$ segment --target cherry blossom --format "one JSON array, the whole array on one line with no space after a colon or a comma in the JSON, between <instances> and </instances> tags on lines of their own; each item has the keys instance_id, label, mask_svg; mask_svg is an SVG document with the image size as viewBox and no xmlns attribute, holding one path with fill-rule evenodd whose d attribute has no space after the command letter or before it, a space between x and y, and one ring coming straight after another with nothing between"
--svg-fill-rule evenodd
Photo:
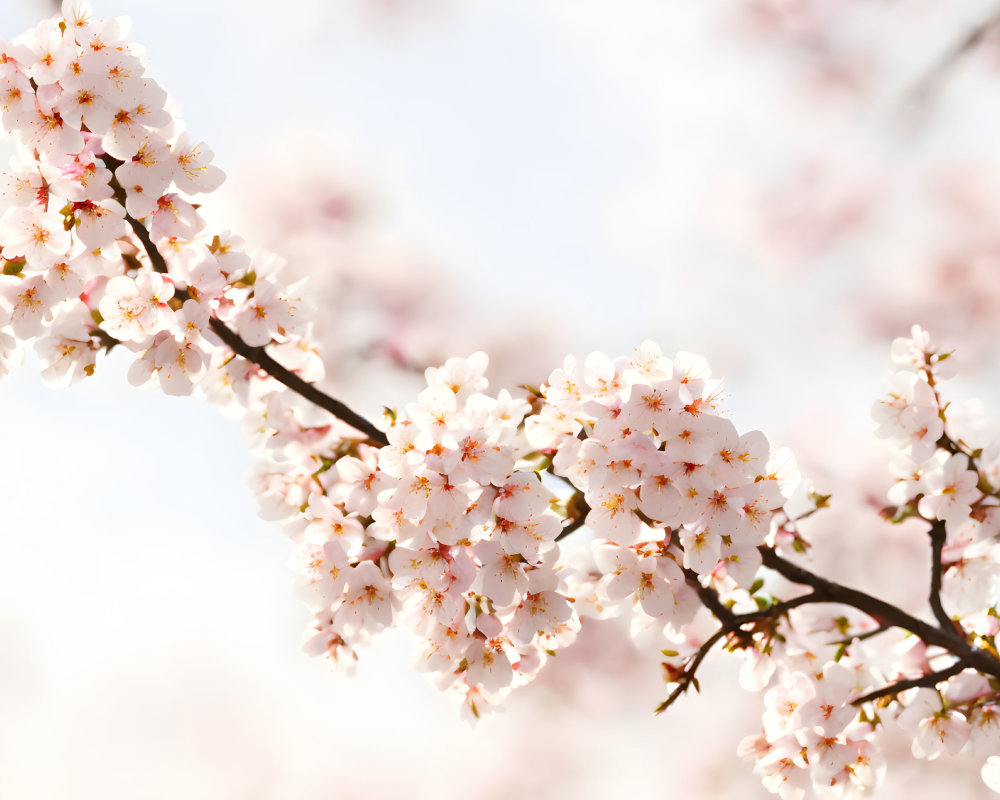
<instances>
[{"instance_id":1,"label":"cherry blossom","mask_svg":"<svg viewBox=\"0 0 1000 800\"><path fill-rule=\"evenodd\" d=\"M828 507L786 451L773 451L763 432L739 430L727 413L721 386L704 358L683 351L670 358L652 341L623 356L568 357L538 385L496 390L486 378L489 357L481 351L425 369L423 388L373 422L323 390L324 368L312 336L309 287L288 277L279 257L250 251L239 235L211 229L193 196L214 192L225 178L208 146L186 133L120 22L97 20L86 0L64 0L62 12L2 51L3 125L20 149L0 188L0 374L20 361L24 342L33 341L45 380L62 385L86 378L113 348L130 358L129 381L175 395L199 392L243 423L244 441L256 460L250 481L263 517L281 526L295 547L291 565L309 618L303 650L342 667L354 667L374 639L389 627L408 631L418 668L472 718L484 715L535 678L595 620L618 618L672 687L661 712L698 682L697 669L717 646L742 660L741 685L762 693L761 730L740 745L767 789L784 798L856 796L877 786L885 770L882 748L888 727L903 732L916 759L966 753L985 760L983 780L998 786L998 560L1000 443L961 421L942 388L960 360L919 326L891 343L888 394L872 406L877 435L888 441L892 482L882 514L888 524L912 523L931 553L924 606L912 610L820 575L809 560L809 519Z\"/></svg>"}]
</instances>

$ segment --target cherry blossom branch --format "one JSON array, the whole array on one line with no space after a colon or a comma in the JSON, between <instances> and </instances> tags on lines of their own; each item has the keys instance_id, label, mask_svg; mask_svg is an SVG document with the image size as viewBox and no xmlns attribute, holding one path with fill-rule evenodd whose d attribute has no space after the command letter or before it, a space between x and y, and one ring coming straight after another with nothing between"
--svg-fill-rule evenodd
<instances>
[{"instance_id":1,"label":"cherry blossom branch","mask_svg":"<svg viewBox=\"0 0 1000 800\"><path fill-rule=\"evenodd\" d=\"M689 568L682 568L687 582L697 593L704 606L710 610L713 614L723 625L722 632L727 633L740 627L733 622L736 616L733 611L722 603L717 592L710 587L704 586L700 582L698 573Z\"/></svg>"},{"instance_id":2,"label":"cherry blossom branch","mask_svg":"<svg viewBox=\"0 0 1000 800\"><path fill-rule=\"evenodd\" d=\"M945 523L941 521L936 521L931 524L929 532L931 543L931 583L929 595L929 602L935 617L943 629L955 628L954 623L943 607L941 599L942 573L943 573L942 555L946 538Z\"/></svg>"},{"instance_id":3,"label":"cherry blossom branch","mask_svg":"<svg viewBox=\"0 0 1000 800\"><path fill-rule=\"evenodd\" d=\"M817 598L822 597L827 601L848 605L867 614L881 623L907 630L919 637L925 644L938 646L954 654L964 666L973 668L985 674L1000 678L1000 661L984 650L970 645L958 632L950 621L947 627L936 627L885 601L861 591L843 586L820 576L781 557L772 549L762 546L760 550L764 564L793 582L812 587Z\"/></svg>"},{"instance_id":4,"label":"cherry blossom branch","mask_svg":"<svg viewBox=\"0 0 1000 800\"><path fill-rule=\"evenodd\" d=\"M697 579L697 573L685 568L684 572L687 579L696 589L702 601L723 624L702 644L675 681L677 685L666 699L655 708L655 713L661 713L671 706L691 686L700 691L696 676L696 672L715 644L723 638L737 632L745 624L780 616L795 607L817 601L812 593L772 605L765 609L744 614L735 614L722 603L716 592L709 587L701 586Z\"/></svg>"},{"instance_id":5,"label":"cherry blossom branch","mask_svg":"<svg viewBox=\"0 0 1000 800\"><path fill-rule=\"evenodd\" d=\"M778 617L795 607L815 602L821 602L814 592L771 605L764 609L743 614L736 614L722 602L715 590L700 583L698 573L688 568L682 568L686 581L694 588L702 602L716 617L723 624L700 647L683 669L676 681L677 685L666 699L656 707L655 713L661 713L672 705L692 685L700 692L696 672L713 647L719 640L740 630L744 625Z\"/></svg>"},{"instance_id":6,"label":"cherry blossom branch","mask_svg":"<svg viewBox=\"0 0 1000 800\"><path fill-rule=\"evenodd\" d=\"M849 639L862 638L885 631L887 627L899 627L910 631L920 637L925 643L940 646L956 656L956 662L948 667L919 677L898 681L852 701L854 705L897 694L910 688L932 687L969 667L1000 678L1000 663L986 651L971 646L962 637L940 605L941 565L940 555L944 540L943 523L935 523L931 531L936 568L932 574L932 604L941 627L936 628L875 597L830 581L784 559L768 547L760 547L765 565L793 582L813 587L813 591L754 612L736 614L721 602L717 592L701 584L696 572L684 568L685 578L698 594L702 602L723 624L699 649L678 678L678 685L656 710L658 714L671 705L693 684L697 690L696 671L711 649L721 638L739 631L744 625L779 617L797 606L819 603L837 603L851 606L884 623L877 630Z\"/></svg>"},{"instance_id":7,"label":"cherry blossom branch","mask_svg":"<svg viewBox=\"0 0 1000 800\"><path fill-rule=\"evenodd\" d=\"M710 587L703 586L698 579L698 574L693 570L684 567L683 572L688 583L695 589L703 603L727 629L725 632L734 632L746 624L782 616L790 610L803 605L825 602L830 602L817 592L812 592L787 600L775 603L756 611L738 614L722 603L717 592Z\"/></svg>"},{"instance_id":8,"label":"cherry blossom branch","mask_svg":"<svg viewBox=\"0 0 1000 800\"><path fill-rule=\"evenodd\" d=\"M696 653L686 665L677 680L677 686L673 689L668 697L654 709L654 713L660 714L672 705L692 684L696 691L700 691L696 675L698 669L716 643L731 631L723 627L718 630L705 642L701 645Z\"/></svg>"},{"instance_id":9,"label":"cherry blossom branch","mask_svg":"<svg viewBox=\"0 0 1000 800\"><path fill-rule=\"evenodd\" d=\"M885 697L894 696L908 689L926 687L931 688L964 670L967 666L960 660L949 667L914 678L898 681L880 689L871 692L851 701L852 705L856 706Z\"/></svg>"},{"instance_id":10,"label":"cherry blossom branch","mask_svg":"<svg viewBox=\"0 0 1000 800\"><path fill-rule=\"evenodd\" d=\"M364 434L375 444L381 447L389 444L386 435L367 419L355 412L343 403L327 395L280 364L266 352L265 348L250 346L220 320L214 317L209 322L212 329L230 349L239 355L257 365L273 378L298 394Z\"/></svg>"},{"instance_id":11,"label":"cherry blossom branch","mask_svg":"<svg viewBox=\"0 0 1000 800\"><path fill-rule=\"evenodd\" d=\"M324 393L278 362L261 346L251 346L218 318L212 317L209 322L211 328L233 352L255 364L276 380L305 399L322 408L368 437L372 443L381 446L389 444L386 435L372 423L340 401ZM165 274L169 271L166 261L152 240L148 230L142 222L126 212L125 219L145 250L154 271ZM125 193L116 178L112 177L110 185L115 193L115 198L125 207ZM106 166L114 172L123 162L105 154L102 158ZM174 293L183 300L188 298L187 291L178 289Z\"/></svg>"},{"instance_id":12,"label":"cherry blossom branch","mask_svg":"<svg viewBox=\"0 0 1000 800\"><path fill-rule=\"evenodd\" d=\"M757 611L736 615L732 618L738 626L766 619L770 619L784 615L788 611L803 605L830 602L815 592L811 592L788 600L776 603Z\"/></svg>"},{"instance_id":13,"label":"cherry blossom branch","mask_svg":"<svg viewBox=\"0 0 1000 800\"><path fill-rule=\"evenodd\" d=\"M878 627L870 630L852 634L834 642L836 644L848 645L856 641L863 641L867 639L872 638L888 631L895 627L891 625L881 625Z\"/></svg>"}]
</instances>

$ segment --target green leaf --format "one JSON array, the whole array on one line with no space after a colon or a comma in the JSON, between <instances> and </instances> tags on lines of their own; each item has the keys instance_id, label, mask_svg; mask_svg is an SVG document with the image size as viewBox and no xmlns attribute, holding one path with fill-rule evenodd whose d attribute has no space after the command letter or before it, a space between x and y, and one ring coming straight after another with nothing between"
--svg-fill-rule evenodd
<instances>
[{"instance_id":1,"label":"green leaf","mask_svg":"<svg viewBox=\"0 0 1000 800\"><path fill-rule=\"evenodd\" d=\"M752 583L749 592L752 596L754 594L762 588L764 584L764 579L759 577Z\"/></svg>"}]
</instances>

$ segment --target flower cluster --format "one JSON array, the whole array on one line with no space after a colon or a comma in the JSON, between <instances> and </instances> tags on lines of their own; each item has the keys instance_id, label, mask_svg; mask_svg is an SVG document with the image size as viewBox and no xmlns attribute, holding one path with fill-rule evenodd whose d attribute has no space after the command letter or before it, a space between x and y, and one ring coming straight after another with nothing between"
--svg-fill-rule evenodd
<instances>
[{"instance_id":1,"label":"flower cluster","mask_svg":"<svg viewBox=\"0 0 1000 800\"><path fill-rule=\"evenodd\" d=\"M368 636L394 623L411 630L418 642L419 662L474 713L500 700L514 686L530 681L549 656L574 640L582 616L627 612L676 631L691 621L701 604L690 576L719 580L729 572L750 583L761 563L757 550L771 531L772 511L784 501L776 475L766 475L769 447L759 432L742 436L718 411L717 385L703 360L684 355L672 362L648 342L631 357L613 361L597 353L580 366L570 358L537 393L486 395L485 357L482 353L427 370L427 388L404 411L386 416L387 446L351 443L318 429L311 438L301 430L275 431L270 440L298 437L303 445L295 462L273 460L258 478L268 517L282 519L297 544L304 594L317 619L307 649L350 664ZM563 557L557 541L583 525L594 535L591 564L583 571ZM581 592L598 598L594 604L582 603Z\"/></svg>"},{"instance_id":2,"label":"flower cluster","mask_svg":"<svg viewBox=\"0 0 1000 800\"><path fill-rule=\"evenodd\" d=\"M885 774L885 762L873 737L874 727L851 703L872 682L861 653L819 663L815 653L797 648L788 648L773 686L764 696L763 733L745 739L740 746L741 754L756 758L755 769L768 789L786 799L816 796L850 797L875 787Z\"/></svg>"},{"instance_id":3,"label":"flower cluster","mask_svg":"<svg viewBox=\"0 0 1000 800\"><path fill-rule=\"evenodd\" d=\"M1000 668L997 651L1000 557L996 454L1000 444L974 447L966 442L939 395L938 384L954 372L952 353L938 351L926 332L915 326L909 338L895 339L890 352L895 369L887 378L888 395L875 403L872 411L879 435L891 441L894 478L884 516L897 523L907 519L921 519L929 535L932 557L929 603L938 628L912 618L897 622L868 611L866 615L843 616L843 607L793 608L797 600L785 601L790 610L780 624L742 626L733 649L743 648L754 671L745 670L748 688L766 686L763 734L745 739L741 751L756 760L755 768L768 788L786 800L811 796L852 797L877 784L886 769L880 746L889 727L909 737L914 757L931 759L960 753L987 759L982 775L989 786L1000 791L1000 719L996 716L1000 694L995 687ZM970 668L972 661L987 653L989 657ZM918 633L920 640L907 635L906 630Z\"/></svg>"},{"instance_id":4,"label":"flower cluster","mask_svg":"<svg viewBox=\"0 0 1000 800\"><path fill-rule=\"evenodd\" d=\"M481 353L467 360L453 359L439 369L428 370L428 388L388 426L388 445L363 457L343 456L329 470L328 491L308 497L302 547L307 566L305 592L317 616L316 633L309 646L336 658L338 650L395 621L413 632L420 643L420 660L442 686L458 693L473 713L535 675L549 653L573 641L579 623L564 589L555 540L561 529L561 517L552 509L553 496L529 463L517 461L522 449L516 433L530 405L503 392L496 398L484 394L486 357Z\"/></svg>"},{"instance_id":5,"label":"flower cluster","mask_svg":"<svg viewBox=\"0 0 1000 800\"><path fill-rule=\"evenodd\" d=\"M667 607L685 608L682 567L707 576L721 568L740 585L750 586L762 562L758 549L771 533L771 512L783 505L791 480L775 471L766 437L758 431L742 435L719 410L719 387L703 358L681 353L673 362L648 342L630 360L615 362L597 353L581 365L570 359L552 375L544 391L546 405L528 423L527 436L536 448L554 451L554 473L568 479L581 493L590 510L585 522L598 539L595 553L602 568L617 575L610 592L619 598L631 595L669 618Z\"/></svg>"},{"instance_id":6,"label":"flower cluster","mask_svg":"<svg viewBox=\"0 0 1000 800\"><path fill-rule=\"evenodd\" d=\"M169 110L167 94L145 72L137 47L124 41L128 21L96 19L86 0L64 0L61 18L49 19L9 44L0 42L0 92L3 130L16 136L19 156L0 177L0 374L20 358L19 341L33 341L46 381L67 385L93 371L99 350L121 345L138 354L129 379L134 383L157 382L168 394L185 394L229 356L210 327L213 318L233 325L249 346L296 341L308 309L293 287L281 287L276 261L253 260L244 252L242 240L227 233L209 235L191 196L216 190L225 176L211 163L212 151L186 134Z\"/></svg>"},{"instance_id":7,"label":"flower cluster","mask_svg":"<svg viewBox=\"0 0 1000 800\"><path fill-rule=\"evenodd\" d=\"M315 387L323 368L306 340L308 309L298 286L283 286L278 261L246 254L241 239L228 233L208 234L191 196L218 188L223 178L208 150L181 131L162 90L145 73L136 48L124 42L125 23L94 19L85 0L64 0L61 15L0 49L3 128L18 139L20 156L0 183L0 374L16 359L21 341L34 341L46 379L65 384L93 372L98 352L120 346L136 354L129 380L183 395L195 387L244 420L247 444L260 459L252 481L265 517L280 522L293 541L300 593L313 615L305 649L349 667L372 636L392 626L413 634L421 668L475 717L536 676L550 658L572 643L587 618L624 617L637 637L656 642L672 693L661 709L697 682L696 669L717 642L746 659L741 684L764 693L763 729L741 745L769 789L786 799L856 796L877 784L884 771L880 739L890 725L907 734L917 759L964 752L983 759L986 784L1000 790L999 613L1000 445L960 422L937 390L955 363L920 328L893 343L889 392L872 413L894 452L887 519L920 521L929 536L931 623L872 595L839 585L785 558L808 549L800 524L827 502L802 482L788 453L772 453L763 433L740 433L722 411L720 387L702 358L682 353L671 359L647 341L629 357L568 359L539 387L488 394L483 353L426 370L426 387L413 402L372 424Z\"/></svg>"}]
</instances>

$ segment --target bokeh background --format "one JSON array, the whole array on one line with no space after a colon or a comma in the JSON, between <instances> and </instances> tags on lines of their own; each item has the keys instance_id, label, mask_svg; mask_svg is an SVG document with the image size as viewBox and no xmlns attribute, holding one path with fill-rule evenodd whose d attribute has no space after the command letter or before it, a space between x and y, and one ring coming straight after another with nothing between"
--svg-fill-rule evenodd
<instances>
[{"instance_id":1,"label":"bokeh background","mask_svg":"<svg viewBox=\"0 0 1000 800\"><path fill-rule=\"evenodd\" d=\"M209 144L230 179L203 207L213 222L287 258L291 270L310 278L331 392L372 415L413 395L424 366L485 348L496 386L539 382L569 353L625 354L645 338L706 356L725 381L728 406L740 430L762 428L775 445L792 445L819 490L834 493L833 509L815 519L813 559L828 571L922 611L926 555L919 531L880 524L876 506L889 478L868 414L879 392L890 340L919 321L962 361L963 375L947 392L957 401L977 395L996 414L1000 283L1000 6L987 2L820 0L339 0L93 1L99 16L129 15L153 75L181 106L189 131ZM612 623L595 624L532 685L514 693L505 711L470 728L411 666L404 637L383 636L347 678L298 652L307 615L292 595L288 542L255 514L240 426L198 398L171 399L128 386L126 361L114 355L85 383L57 393L41 386L32 356L0 388L0 798L278 798L741 797L768 797L735 752L740 738L758 730L759 699L735 686L735 665L719 653L707 664L700 697L687 697L659 719L651 710L666 695L655 653L642 652ZM897 743L882 796L985 795L975 762L915 763ZM0 0L0 37L12 38L55 9L41 0Z\"/></svg>"}]
</instances>

